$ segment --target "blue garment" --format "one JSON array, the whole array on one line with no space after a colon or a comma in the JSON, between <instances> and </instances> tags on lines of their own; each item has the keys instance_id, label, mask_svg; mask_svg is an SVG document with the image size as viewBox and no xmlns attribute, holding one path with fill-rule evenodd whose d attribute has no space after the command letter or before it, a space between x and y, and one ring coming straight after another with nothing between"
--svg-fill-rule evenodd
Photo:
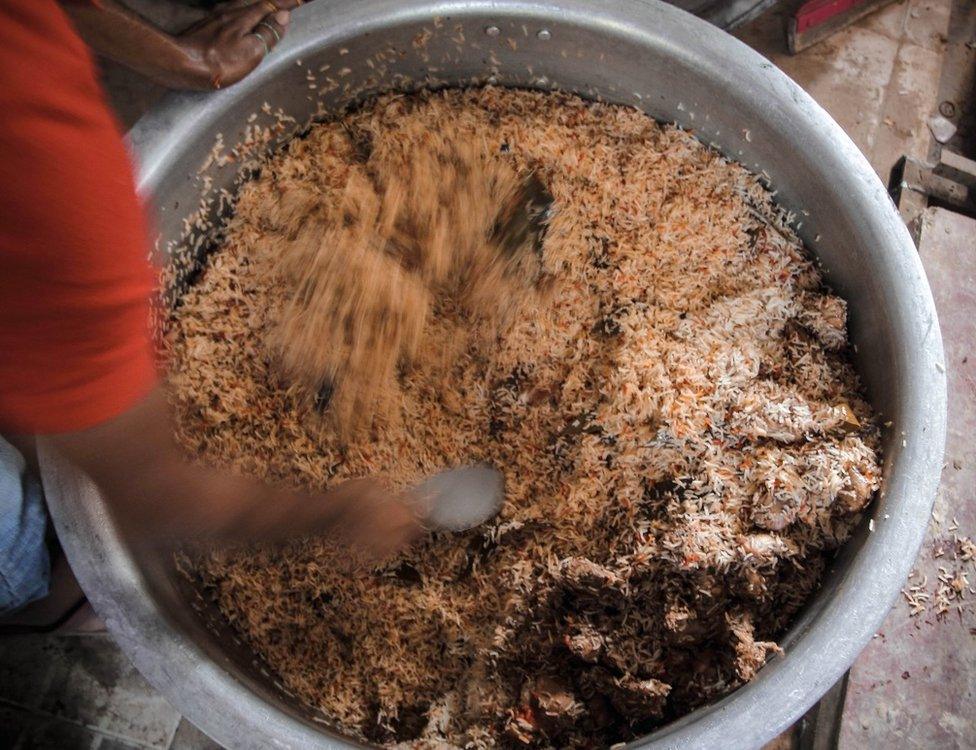
<instances>
[{"instance_id":1,"label":"blue garment","mask_svg":"<svg viewBox=\"0 0 976 750\"><path fill-rule=\"evenodd\" d=\"M45 537L47 519L43 504L43 495L39 480L28 471L25 459L14 447L0 437L0 615L7 614L49 593L50 563Z\"/></svg>"}]
</instances>

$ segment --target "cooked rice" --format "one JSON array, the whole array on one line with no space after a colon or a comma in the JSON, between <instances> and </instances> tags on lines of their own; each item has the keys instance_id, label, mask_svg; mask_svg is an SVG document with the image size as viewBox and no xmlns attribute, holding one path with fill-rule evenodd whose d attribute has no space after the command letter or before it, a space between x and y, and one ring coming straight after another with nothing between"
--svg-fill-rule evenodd
<instances>
[{"instance_id":1,"label":"cooked rice","mask_svg":"<svg viewBox=\"0 0 976 750\"><path fill-rule=\"evenodd\" d=\"M360 164L351 166L338 201L315 190L284 190L275 208L277 224L295 228L277 246L271 273L291 291L270 337L269 344L288 381L300 384L342 437L352 437L378 418L398 419L398 371L405 367L426 366L429 378L432 361L418 361L430 315L450 304L466 317L450 348L436 342L442 353L440 371L467 344L460 334L478 318L502 325L519 303L529 303L541 272L531 222L523 204L531 197L513 165L488 152L483 145L445 129L432 133L416 121L404 123L416 131L406 138L380 140L375 145L369 131L347 130Z\"/></svg>"},{"instance_id":2,"label":"cooked rice","mask_svg":"<svg viewBox=\"0 0 976 750\"><path fill-rule=\"evenodd\" d=\"M355 476L382 474L403 486L450 465L487 460L506 474L506 501L500 516L484 529L430 537L381 570L349 574L338 567L329 542L311 538L281 549L209 553L196 559L194 572L229 622L290 690L352 734L382 743L586 747L628 740L748 681L777 648L775 641L810 597L832 552L847 539L880 481L878 428L847 354L845 303L824 289L820 273L757 178L682 131L627 108L589 103L569 95L487 88L379 98L339 121L320 124L277 156L242 191L224 243L173 315L167 339L181 442L192 456L260 478L315 489ZM448 303L435 307L412 367L399 373L395 419L377 421L370 434L344 441L319 420L298 384L286 383L268 342L292 290L273 269L304 219L282 210L289 195L323 207L337 205L350 176L365 165L350 133L368 133L374 149L393 148L424 132L449 132L482 146L522 174L539 174L557 203L541 249L552 293L497 332ZM442 372L443 345L464 331L464 347Z\"/></svg>"}]
</instances>

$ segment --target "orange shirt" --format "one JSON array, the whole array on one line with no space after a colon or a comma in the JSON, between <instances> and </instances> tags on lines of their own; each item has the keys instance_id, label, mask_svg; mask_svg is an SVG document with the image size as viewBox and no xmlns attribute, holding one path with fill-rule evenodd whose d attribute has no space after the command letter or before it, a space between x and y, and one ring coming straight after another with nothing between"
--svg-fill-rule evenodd
<instances>
[{"instance_id":1,"label":"orange shirt","mask_svg":"<svg viewBox=\"0 0 976 750\"><path fill-rule=\"evenodd\" d=\"M105 102L89 52L55 0L1 0L0 5L0 429L36 433L71 431L93 426L124 411L150 390L157 379L149 329L149 300L153 284L146 221L135 193L131 166L118 127Z\"/></svg>"}]
</instances>

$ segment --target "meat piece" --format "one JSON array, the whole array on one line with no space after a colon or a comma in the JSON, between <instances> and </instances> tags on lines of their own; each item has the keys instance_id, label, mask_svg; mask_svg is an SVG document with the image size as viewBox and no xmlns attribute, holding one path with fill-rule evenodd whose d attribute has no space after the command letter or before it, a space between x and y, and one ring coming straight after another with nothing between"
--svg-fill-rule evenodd
<instances>
[{"instance_id":1,"label":"meat piece","mask_svg":"<svg viewBox=\"0 0 976 750\"><path fill-rule=\"evenodd\" d=\"M880 473L876 453L860 437L851 435L838 442L824 443L810 448L803 453L805 487L810 497L808 503L812 511L826 515L834 505L839 505L843 512L852 513L861 510L870 500L874 492L880 485Z\"/></svg>"},{"instance_id":2,"label":"meat piece","mask_svg":"<svg viewBox=\"0 0 976 750\"><path fill-rule=\"evenodd\" d=\"M756 558L761 563L766 563L774 561L778 558L785 558L793 556L797 551L796 544L776 534L757 533L744 536L740 546L747 556Z\"/></svg>"},{"instance_id":3,"label":"meat piece","mask_svg":"<svg viewBox=\"0 0 976 750\"><path fill-rule=\"evenodd\" d=\"M795 521L805 495L799 485L799 477L793 467L781 467L779 471L767 476L762 487L753 497L753 504L750 516L751 521L757 526L772 531L782 531Z\"/></svg>"},{"instance_id":4,"label":"meat piece","mask_svg":"<svg viewBox=\"0 0 976 750\"><path fill-rule=\"evenodd\" d=\"M827 350L836 351L843 349L847 344L847 306L844 300L833 295L826 295L813 292L804 292L799 295L798 299L800 306L797 316L798 322L813 334Z\"/></svg>"},{"instance_id":5,"label":"meat piece","mask_svg":"<svg viewBox=\"0 0 976 750\"><path fill-rule=\"evenodd\" d=\"M606 696L614 708L630 722L634 723L661 716L668 695L671 691L670 685L654 678L641 679L631 674L627 674L618 677L603 669L597 668L583 675L583 682L592 693Z\"/></svg>"},{"instance_id":6,"label":"meat piece","mask_svg":"<svg viewBox=\"0 0 976 750\"><path fill-rule=\"evenodd\" d=\"M612 597L618 597L625 592L627 582L616 573L586 558L572 557L563 559L559 564L555 574L556 581L564 588L576 593L587 595L595 598Z\"/></svg>"},{"instance_id":7,"label":"meat piece","mask_svg":"<svg viewBox=\"0 0 976 750\"><path fill-rule=\"evenodd\" d=\"M839 441L808 444L799 452L778 447L765 449L757 453L757 459L750 473L756 483L750 518L757 526L774 531L781 531L799 519L810 526L816 524L822 515L825 522L836 502L844 513L852 513L864 508L881 482L876 453L858 436L850 435Z\"/></svg>"},{"instance_id":8,"label":"meat piece","mask_svg":"<svg viewBox=\"0 0 976 750\"><path fill-rule=\"evenodd\" d=\"M584 709L582 704L577 701L575 696L571 690L553 678L543 676L538 679L531 692L531 699L537 710L536 714L541 719L543 727L549 733L572 724L582 713Z\"/></svg>"},{"instance_id":9,"label":"meat piece","mask_svg":"<svg viewBox=\"0 0 976 750\"><path fill-rule=\"evenodd\" d=\"M859 429L861 425L850 406L844 402L834 405L808 400L789 387L770 381L763 381L740 395L728 421L729 430L753 440L770 439L785 443L791 443L824 434L849 432Z\"/></svg>"},{"instance_id":10,"label":"meat piece","mask_svg":"<svg viewBox=\"0 0 976 750\"><path fill-rule=\"evenodd\" d=\"M664 615L664 625L670 636L670 641L675 645L688 645L701 640L708 632L708 624L702 621L694 610L686 606L678 604L668 608Z\"/></svg>"},{"instance_id":11,"label":"meat piece","mask_svg":"<svg viewBox=\"0 0 976 750\"><path fill-rule=\"evenodd\" d=\"M733 640L733 645L736 656L734 664L738 677L744 681L750 681L764 664L771 653L782 653L782 649L775 643L770 641L756 641L754 637L754 627L750 616L742 613L726 614L726 622Z\"/></svg>"},{"instance_id":12,"label":"meat piece","mask_svg":"<svg viewBox=\"0 0 976 750\"><path fill-rule=\"evenodd\" d=\"M835 496L847 512L855 512L864 508L869 502L875 491L879 488L881 480L876 453L859 438L851 436L847 438L838 445L833 446L830 455L842 468L834 473L839 475L843 486L837 491Z\"/></svg>"},{"instance_id":13,"label":"meat piece","mask_svg":"<svg viewBox=\"0 0 976 750\"><path fill-rule=\"evenodd\" d=\"M575 632L565 634L563 640L565 646L576 657L589 664L596 664L601 656L605 651L607 646L605 638L591 627L587 625L582 625Z\"/></svg>"},{"instance_id":14,"label":"meat piece","mask_svg":"<svg viewBox=\"0 0 976 750\"><path fill-rule=\"evenodd\" d=\"M539 739L555 737L571 727L586 709L576 698L572 690L554 677L544 675L523 684L519 706L511 711L506 728L507 734L521 744L531 744Z\"/></svg>"},{"instance_id":15,"label":"meat piece","mask_svg":"<svg viewBox=\"0 0 976 750\"><path fill-rule=\"evenodd\" d=\"M746 565L741 568L739 587L738 585L737 590L742 596L752 599L759 600L767 598L769 594L769 590L766 579L756 568Z\"/></svg>"},{"instance_id":16,"label":"meat piece","mask_svg":"<svg viewBox=\"0 0 976 750\"><path fill-rule=\"evenodd\" d=\"M520 744L528 746L534 742L540 729L539 721L532 707L524 704L511 710L505 725L505 734L511 739Z\"/></svg>"},{"instance_id":17,"label":"meat piece","mask_svg":"<svg viewBox=\"0 0 976 750\"><path fill-rule=\"evenodd\" d=\"M712 566L725 566L731 561L737 537L737 525L730 514L718 514L708 517L694 517L689 514L681 517L681 523L663 534L659 541L659 559L665 560L678 569L687 572L696 571L703 572Z\"/></svg>"}]
</instances>

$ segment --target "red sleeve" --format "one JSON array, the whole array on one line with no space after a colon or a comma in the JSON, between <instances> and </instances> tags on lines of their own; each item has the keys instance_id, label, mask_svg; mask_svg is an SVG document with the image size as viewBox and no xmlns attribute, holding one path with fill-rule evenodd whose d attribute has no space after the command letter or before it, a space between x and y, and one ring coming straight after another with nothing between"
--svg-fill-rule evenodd
<instances>
[{"instance_id":1,"label":"red sleeve","mask_svg":"<svg viewBox=\"0 0 976 750\"><path fill-rule=\"evenodd\" d=\"M57 432L84 429L121 413L152 389L156 376L149 327L149 303L154 278L148 259L148 236L144 215L135 193L130 163L118 128L105 103L89 53L54 0L3 0L0 4L0 320L0 428L22 432Z\"/></svg>"}]
</instances>

